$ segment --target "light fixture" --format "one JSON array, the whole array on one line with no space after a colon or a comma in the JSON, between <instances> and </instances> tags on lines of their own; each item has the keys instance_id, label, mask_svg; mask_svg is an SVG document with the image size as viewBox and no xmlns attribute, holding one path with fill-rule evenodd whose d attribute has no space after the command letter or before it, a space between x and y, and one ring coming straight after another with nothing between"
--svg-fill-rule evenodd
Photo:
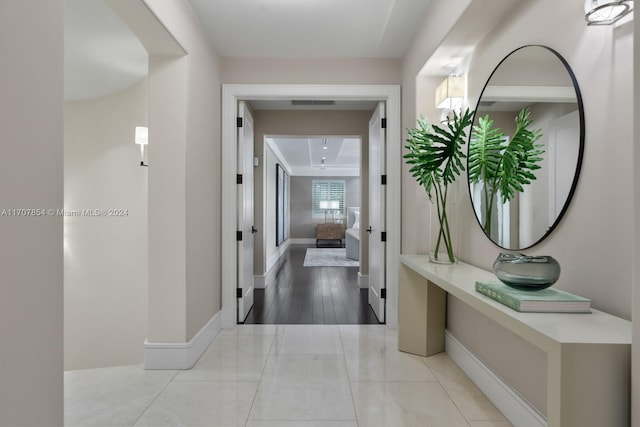
<instances>
[{"instance_id":1,"label":"light fixture","mask_svg":"<svg viewBox=\"0 0 640 427\"><path fill-rule=\"evenodd\" d=\"M135 143L140 145L141 159L140 166L149 166L144 163L144 149L146 145L148 145L148 127L135 127Z\"/></svg>"},{"instance_id":2,"label":"light fixture","mask_svg":"<svg viewBox=\"0 0 640 427\"><path fill-rule=\"evenodd\" d=\"M327 139L325 138L323 142L323 144L322 149L324 150L328 149L327 143Z\"/></svg>"},{"instance_id":3,"label":"light fixture","mask_svg":"<svg viewBox=\"0 0 640 427\"><path fill-rule=\"evenodd\" d=\"M632 0L585 0L585 19L588 25L609 25L614 23L632 11Z\"/></svg>"},{"instance_id":4,"label":"light fixture","mask_svg":"<svg viewBox=\"0 0 640 427\"><path fill-rule=\"evenodd\" d=\"M322 200L320 201L319 202L319 209L321 209L325 211L325 224L327 221L327 211L334 211L339 210L340 206L340 204L339 200ZM334 212L332 212L332 221L334 221Z\"/></svg>"},{"instance_id":5,"label":"light fixture","mask_svg":"<svg viewBox=\"0 0 640 427\"><path fill-rule=\"evenodd\" d=\"M448 76L437 88L435 94L435 100L436 108L447 108L451 109L460 107L461 105L464 94L464 81L462 76Z\"/></svg>"}]
</instances>

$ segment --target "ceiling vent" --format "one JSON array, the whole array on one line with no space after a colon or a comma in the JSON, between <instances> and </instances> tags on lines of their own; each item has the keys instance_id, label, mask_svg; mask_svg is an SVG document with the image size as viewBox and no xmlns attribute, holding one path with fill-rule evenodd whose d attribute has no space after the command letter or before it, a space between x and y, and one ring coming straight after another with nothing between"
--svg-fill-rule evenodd
<instances>
[{"instance_id":1,"label":"ceiling vent","mask_svg":"<svg viewBox=\"0 0 640 427\"><path fill-rule=\"evenodd\" d=\"M493 106L496 102L494 101L480 101L478 105L479 107L483 107L488 108Z\"/></svg>"},{"instance_id":2,"label":"ceiling vent","mask_svg":"<svg viewBox=\"0 0 640 427\"><path fill-rule=\"evenodd\" d=\"M292 100L291 103L292 106L331 106L335 105L335 101L333 100Z\"/></svg>"}]
</instances>

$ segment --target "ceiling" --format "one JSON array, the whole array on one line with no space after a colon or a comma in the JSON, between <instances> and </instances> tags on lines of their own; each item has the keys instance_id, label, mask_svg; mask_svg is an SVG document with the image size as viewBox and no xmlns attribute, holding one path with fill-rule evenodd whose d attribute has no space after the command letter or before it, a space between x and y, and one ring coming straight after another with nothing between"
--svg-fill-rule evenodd
<instances>
[{"instance_id":1,"label":"ceiling","mask_svg":"<svg viewBox=\"0 0 640 427\"><path fill-rule=\"evenodd\" d=\"M64 33L64 80L65 99L69 101L96 98L117 92L131 86L146 76L148 72L148 54L136 36L103 0L65 0Z\"/></svg>"},{"instance_id":2,"label":"ceiling","mask_svg":"<svg viewBox=\"0 0 640 427\"><path fill-rule=\"evenodd\" d=\"M295 57L300 58L319 57L398 58L402 57L421 23L429 5L429 0L189 0L220 56L247 57Z\"/></svg>"},{"instance_id":3,"label":"ceiling","mask_svg":"<svg viewBox=\"0 0 640 427\"><path fill-rule=\"evenodd\" d=\"M189 0L219 56L300 58L317 57L399 58L404 54L421 22L429 4L429 0ZM148 55L139 40L104 0L65 0L65 96L67 100L79 100L100 97L128 88L146 76L148 71Z\"/></svg>"},{"instance_id":4,"label":"ceiling","mask_svg":"<svg viewBox=\"0 0 640 427\"><path fill-rule=\"evenodd\" d=\"M279 158L292 176L358 176L360 171L360 147L361 141L360 137L328 136L295 137L291 136L275 136L266 138L267 143Z\"/></svg>"}]
</instances>

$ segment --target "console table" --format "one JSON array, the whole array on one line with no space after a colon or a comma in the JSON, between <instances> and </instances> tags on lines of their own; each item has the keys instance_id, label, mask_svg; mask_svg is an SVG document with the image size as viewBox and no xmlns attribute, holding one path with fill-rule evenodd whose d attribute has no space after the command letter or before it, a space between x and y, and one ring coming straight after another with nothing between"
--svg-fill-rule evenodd
<instances>
[{"instance_id":1,"label":"console table","mask_svg":"<svg viewBox=\"0 0 640 427\"><path fill-rule=\"evenodd\" d=\"M630 424L631 322L596 310L589 314L545 313L519 313L475 291L475 280L497 280L493 273L462 263L447 265L431 263L426 255L400 255L398 301L398 346L401 351L426 356L444 351L444 334L446 315L446 294L449 293L545 352L547 356L547 422L549 427L625 426Z\"/></svg>"},{"instance_id":2,"label":"console table","mask_svg":"<svg viewBox=\"0 0 640 427\"><path fill-rule=\"evenodd\" d=\"M338 246L342 247L342 241L344 238L345 233L343 224L335 223L323 223L317 224L316 237L316 247L318 247L321 240L328 241L338 240Z\"/></svg>"}]
</instances>

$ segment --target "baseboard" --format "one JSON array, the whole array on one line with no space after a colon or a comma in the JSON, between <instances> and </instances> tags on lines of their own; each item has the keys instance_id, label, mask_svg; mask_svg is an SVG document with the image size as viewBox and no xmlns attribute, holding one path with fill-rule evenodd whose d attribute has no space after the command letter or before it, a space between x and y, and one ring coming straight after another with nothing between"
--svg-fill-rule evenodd
<instances>
[{"instance_id":1,"label":"baseboard","mask_svg":"<svg viewBox=\"0 0 640 427\"><path fill-rule=\"evenodd\" d=\"M445 331L445 344L446 352L449 356L466 374L515 427L547 427L546 418L521 397L510 387L505 383L448 331Z\"/></svg>"},{"instance_id":2,"label":"baseboard","mask_svg":"<svg viewBox=\"0 0 640 427\"><path fill-rule=\"evenodd\" d=\"M314 238L293 238L288 240L292 243L290 244L311 244L315 245L316 243L316 239Z\"/></svg>"},{"instance_id":3,"label":"baseboard","mask_svg":"<svg viewBox=\"0 0 640 427\"><path fill-rule=\"evenodd\" d=\"M359 273L358 271L358 283L360 288L368 288L369 286L369 276L367 275L361 275L360 271Z\"/></svg>"},{"instance_id":4,"label":"baseboard","mask_svg":"<svg viewBox=\"0 0 640 427\"><path fill-rule=\"evenodd\" d=\"M192 368L217 335L221 328L221 311L219 311L194 336L188 343L157 343L145 341L144 360L144 368L148 370L156 369L161 370L175 370L188 369Z\"/></svg>"},{"instance_id":5,"label":"baseboard","mask_svg":"<svg viewBox=\"0 0 640 427\"><path fill-rule=\"evenodd\" d=\"M273 266L277 264L278 261L288 248L291 243L292 239L289 239L279 246L276 251L267 261L266 272L264 276L267 277L269 273Z\"/></svg>"},{"instance_id":6,"label":"baseboard","mask_svg":"<svg viewBox=\"0 0 640 427\"><path fill-rule=\"evenodd\" d=\"M266 288L267 276L267 274L263 275L254 275L254 288L257 289L262 289Z\"/></svg>"}]
</instances>

